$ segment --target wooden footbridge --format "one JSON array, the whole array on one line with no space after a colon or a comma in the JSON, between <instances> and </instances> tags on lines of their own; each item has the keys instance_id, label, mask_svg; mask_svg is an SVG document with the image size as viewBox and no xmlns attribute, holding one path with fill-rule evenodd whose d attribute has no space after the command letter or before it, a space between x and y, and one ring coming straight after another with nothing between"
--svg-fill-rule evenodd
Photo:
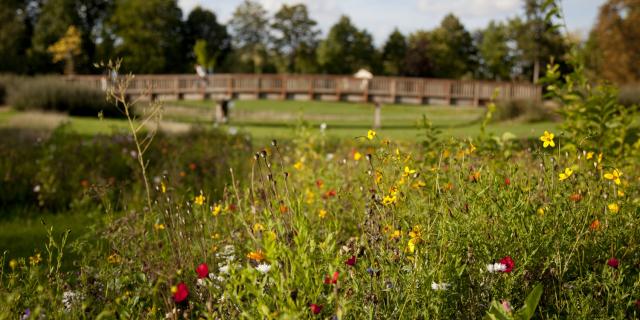
<instances>
[{"instance_id":1,"label":"wooden footbridge","mask_svg":"<svg viewBox=\"0 0 640 320\"><path fill-rule=\"evenodd\" d=\"M541 87L529 83L515 82L504 82L395 77L375 77L369 80L357 79L351 76L323 75L235 74L215 74L202 78L196 75L136 75L131 81L126 94L131 97L144 96L154 100L238 99L313 100L367 102L451 105L470 105L477 106L486 104L491 98L495 90L499 89L498 100L520 99L541 100ZM65 77L66 81L101 89L106 89L109 84L108 77L97 75L75 75Z\"/></svg>"}]
</instances>

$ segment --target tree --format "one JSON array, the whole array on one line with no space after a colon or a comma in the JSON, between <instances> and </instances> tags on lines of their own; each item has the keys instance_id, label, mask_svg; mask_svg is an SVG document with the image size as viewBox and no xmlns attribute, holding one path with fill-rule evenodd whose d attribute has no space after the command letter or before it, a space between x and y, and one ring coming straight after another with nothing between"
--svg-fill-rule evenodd
<instances>
[{"instance_id":1,"label":"tree","mask_svg":"<svg viewBox=\"0 0 640 320\"><path fill-rule=\"evenodd\" d=\"M403 70L403 64L407 51L407 42L405 36L397 29L395 29L389 36L383 47L382 54L382 60L384 73L388 75L392 75L396 76L401 74Z\"/></svg>"},{"instance_id":2,"label":"tree","mask_svg":"<svg viewBox=\"0 0 640 320\"><path fill-rule=\"evenodd\" d=\"M511 20L509 24L509 28L513 33L512 37L517 43L518 53L517 60L519 61L518 66L525 77L529 77L535 83L537 83L541 70L541 64L550 61L552 56L557 60L562 59L567 50L562 35L553 25L551 21L547 21L546 16L554 9L544 0L525 0L524 4L525 14L524 20L517 18Z\"/></svg>"},{"instance_id":3,"label":"tree","mask_svg":"<svg viewBox=\"0 0 640 320\"><path fill-rule=\"evenodd\" d=\"M80 19L77 14L75 0L47 0L42 6L34 27L34 32L32 38L32 45L29 51L31 66L36 72L41 72L62 71L62 64L57 65L53 65L51 55L47 50L50 46L64 36L70 25L77 25Z\"/></svg>"},{"instance_id":4,"label":"tree","mask_svg":"<svg viewBox=\"0 0 640 320\"><path fill-rule=\"evenodd\" d=\"M0 58L0 72L26 72L26 67L27 61L25 57L30 38L28 33L27 20L25 9L21 1L11 1L7 0L0 3Z\"/></svg>"},{"instance_id":5,"label":"tree","mask_svg":"<svg viewBox=\"0 0 640 320\"><path fill-rule=\"evenodd\" d=\"M403 63L404 74L409 76L422 77L428 77L433 76L433 62L431 59L431 52L430 48L431 34L426 31L417 31L409 35L406 53Z\"/></svg>"},{"instance_id":6,"label":"tree","mask_svg":"<svg viewBox=\"0 0 640 320\"><path fill-rule=\"evenodd\" d=\"M47 51L53 55L52 59L54 63L65 61L65 74L72 74L75 72L74 63L75 58L81 53L81 43L82 45L81 35L78 29L72 25L68 29L64 36L52 45L48 47Z\"/></svg>"},{"instance_id":7,"label":"tree","mask_svg":"<svg viewBox=\"0 0 640 320\"><path fill-rule=\"evenodd\" d=\"M233 46L238 52L240 61L251 65L255 73L262 73L265 64L267 53L267 43L269 36L269 21L267 15L267 11L258 3L250 0L246 0L237 7L229 24L233 37Z\"/></svg>"},{"instance_id":8,"label":"tree","mask_svg":"<svg viewBox=\"0 0 640 320\"><path fill-rule=\"evenodd\" d=\"M498 23L491 21L487 27L480 33L479 50L479 54L481 61L481 73L483 77L496 80L504 80L510 78L513 66L513 59L509 45L509 33L506 26L502 23Z\"/></svg>"},{"instance_id":9,"label":"tree","mask_svg":"<svg viewBox=\"0 0 640 320\"><path fill-rule=\"evenodd\" d=\"M601 63L600 74L609 80L620 84L638 82L640 81L640 65L637 64L640 59L640 26L640 0L609 0L600 9L598 20L592 32L594 43L597 49L598 59Z\"/></svg>"},{"instance_id":10,"label":"tree","mask_svg":"<svg viewBox=\"0 0 640 320\"><path fill-rule=\"evenodd\" d=\"M439 27L433 30L430 34L430 54L432 62L433 71L433 75L437 77L448 78L459 78L473 72L476 67L476 62L475 58L477 49L474 47L473 40L470 33L464 27L457 17L452 14L448 14L442 21Z\"/></svg>"},{"instance_id":11,"label":"tree","mask_svg":"<svg viewBox=\"0 0 640 320\"><path fill-rule=\"evenodd\" d=\"M283 5L279 11L275 14L273 23L270 25L273 31L272 40L273 45L276 52L284 61L282 71L287 72L293 72L308 68L308 64L314 60L308 57L313 56L318 43L317 39L320 31L315 28L318 23L309 17L307 7L303 4L298 4L293 6Z\"/></svg>"},{"instance_id":12,"label":"tree","mask_svg":"<svg viewBox=\"0 0 640 320\"><path fill-rule=\"evenodd\" d=\"M123 58L123 65L127 70L138 73L180 72L186 70L186 54L183 47L181 11L175 0L118 0L115 11L110 20L119 44L115 48L118 55Z\"/></svg>"},{"instance_id":13,"label":"tree","mask_svg":"<svg viewBox=\"0 0 640 320\"><path fill-rule=\"evenodd\" d=\"M347 74L352 73L361 68L369 68L375 71L378 67L376 61L377 53L373 45L372 36L365 30L359 30L351 24L350 19L346 16L342 16L338 22L331 28L327 37L319 46L318 51L318 59L322 69L325 72L335 74Z\"/></svg>"},{"instance_id":14,"label":"tree","mask_svg":"<svg viewBox=\"0 0 640 320\"><path fill-rule=\"evenodd\" d=\"M185 23L185 47L193 50L193 55L188 56L190 61L196 60L200 64L207 67L211 73L214 67L220 64L231 50L231 39L225 26L218 23L216 16L213 12L200 7L196 7L190 12Z\"/></svg>"}]
</instances>

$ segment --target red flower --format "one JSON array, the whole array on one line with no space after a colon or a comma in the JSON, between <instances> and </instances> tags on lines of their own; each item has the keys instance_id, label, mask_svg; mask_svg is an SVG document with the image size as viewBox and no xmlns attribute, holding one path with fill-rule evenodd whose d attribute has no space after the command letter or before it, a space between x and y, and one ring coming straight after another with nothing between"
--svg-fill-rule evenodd
<instances>
[{"instance_id":1,"label":"red flower","mask_svg":"<svg viewBox=\"0 0 640 320\"><path fill-rule=\"evenodd\" d=\"M617 269L619 266L619 260L614 257L613 257L608 260L607 265L612 268Z\"/></svg>"},{"instance_id":2,"label":"red flower","mask_svg":"<svg viewBox=\"0 0 640 320\"><path fill-rule=\"evenodd\" d=\"M582 197L581 194L577 193L573 193L575 194L570 195L569 199L574 202L577 202L581 201Z\"/></svg>"},{"instance_id":3,"label":"red flower","mask_svg":"<svg viewBox=\"0 0 640 320\"><path fill-rule=\"evenodd\" d=\"M184 301L187 299L189 292L187 287L185 283L184 282L180 282L177 286L175 293L173 294L173 298L176 303L179 303Z\"/></svg>"},{"instance_id":4,"label":"red flower","mask_svg":"<svg viewBox=\"0 0 640 320\"><path fill-rule=\"evenodd\" d=\"M311 303L310 308L311 312L314 314L319 314L322 310L323 306L322 305L312 304Z\"/></svg>"},{"instance_id":5,"label":"red flower","mask_svg":"<svg viewBox=\"0 0 640 320\"><path fill-rule=\"evenodd\" d=\"M336 193L335 189L331 189L324 193L322 197L324 198L322 199L327 199L331 197L335 197L337 193Z\"/></svg>"},{"instance_id":6,"label":"red flower","mask_svg":"<svg viewBox=\"0 0 640 320\"><path fill-rule=\"evenodd\" d=\"M317 179L316 182L315 181L317 187L320 188L322 187L324 183L323 184L323 180L319 179Z\"/></svg>"},{"instance_id":7,"label":"red flower","mask_svg":"<svg viewBox=\"0 0 640 320\"><path fill-rule=\"evenodd\" d=\"M345 264L349 265L350 266L354 266L356 263L356 256L354 256L356 255L352 256L346 260Z\"/></svg>"},{"instance_id":8,"label":"red flower","mask_svg":"<svg viewBox=\"0 0 640 320\"><path fill-rule=\"evenodd\" d=\"M324 280L324 284L336 284L338 280L339 272L335 271L337 272L334 272L332 277L328 276L326 276Z\"/></svg>"},{"instance_id":9,"label":"red flower","mask_svg":"<svg viewBox=\"0 0 640 320\"><path fill-rule=\"evenodd\" d=\"M209 271L208 267L206 263L201 263L203 264L198 265L196 269L196 273L197 273L199 278L205 278L208 276L209 272Z\"/></svg>"},{"instance_id":10,"label":"red flower","mask_svg":"<svg viewBox=\"0 0 640 320\"><path fill-rule=\"evenodd\" d=\"M506 269L503 271L506 273L510 273L513 269L515 265L515 264L513 260L510 256L506 256L499 261L500 263L506 266Z\"/></svg>"},{"instance_id":11,"label":"red flower","mask_svg":"<svg viewBox=\"0 0 640 320\"><path fill-rule=\"evenodd\" d=\"M508 186L512 183L511 182L509 178L505 178L504 182L506 186Z\"/></svg>"}]
</instances>

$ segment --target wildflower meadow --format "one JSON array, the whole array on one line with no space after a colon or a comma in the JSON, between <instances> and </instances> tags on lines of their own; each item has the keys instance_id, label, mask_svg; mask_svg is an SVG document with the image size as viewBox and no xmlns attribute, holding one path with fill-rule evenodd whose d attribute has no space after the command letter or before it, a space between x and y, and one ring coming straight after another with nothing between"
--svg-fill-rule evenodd
<instances>
[{"instance_id":1,"label":"wildflower meadow","mask_svg":"<svg viewBox=\"0 0 640 320\"><path fill-rule=\"evenodd\" d=\"M242 131L231 134L219 128L203 128L183 134L170 135L143 128L139 123L156 121L163 111L161 105L149 104L138 119L132 113L136 106L122 94L126 78L108 93L110 102L123 113L127 134L81 136L63 125L48 136L24 136L11 132L4 133L19 145L0 142L1 205L32 203L45 213L62 209L92 217L81 229L57 229L41 218L48 237L28 253L0 252L0 319L611 319L640 319L640 142L637 107L618 104L615 86L587 81L576 56L568 72L551 62L544 77L545 99L558 103L559 127L537 131L535 139L518 139L507 133L499 135L486 129L497 111L493 101L483 111L480 130L472 137L452 137L440 134L426 119L420 135L412 140L394 140L374 128L364 128L355 137L339 138L328 136L331 126L298 123L287 139L252 139Z\"/></svg>"}]
</instances>

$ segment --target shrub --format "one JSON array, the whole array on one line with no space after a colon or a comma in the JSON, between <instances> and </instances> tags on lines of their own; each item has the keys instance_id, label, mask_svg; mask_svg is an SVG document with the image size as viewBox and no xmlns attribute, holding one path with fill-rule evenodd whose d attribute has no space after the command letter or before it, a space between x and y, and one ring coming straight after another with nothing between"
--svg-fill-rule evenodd
<instances>
[{"instance_id":1,"label":"shrub","mask_svg":"<svg viewBox=\"0 0 640 320\"><path fill-rule=\"evenodd\" d=\"M97 116L100 112L107 117L119 117L123 115L110 103L106 101L105 93L99 90L75 84L66 83L59 78L55 77L37 77L35 78L24 78L16 83L15 88L8 89L8 103L19 110L40 110L66 112L72 115L85 116Z\"/></svg>"},{"instance_id":2,"label":"shrub","mask_svg":"<svg viewBox=\"0 0 640 320\"><path fill-rule=\"evenodd\" d=\"M558 119L552 108L537 101L531 100L504 100L496 103L497 108L495 114L495 120L499 121L516 120L526 122L554 121Z\"/></svg>"}]
</instances>

